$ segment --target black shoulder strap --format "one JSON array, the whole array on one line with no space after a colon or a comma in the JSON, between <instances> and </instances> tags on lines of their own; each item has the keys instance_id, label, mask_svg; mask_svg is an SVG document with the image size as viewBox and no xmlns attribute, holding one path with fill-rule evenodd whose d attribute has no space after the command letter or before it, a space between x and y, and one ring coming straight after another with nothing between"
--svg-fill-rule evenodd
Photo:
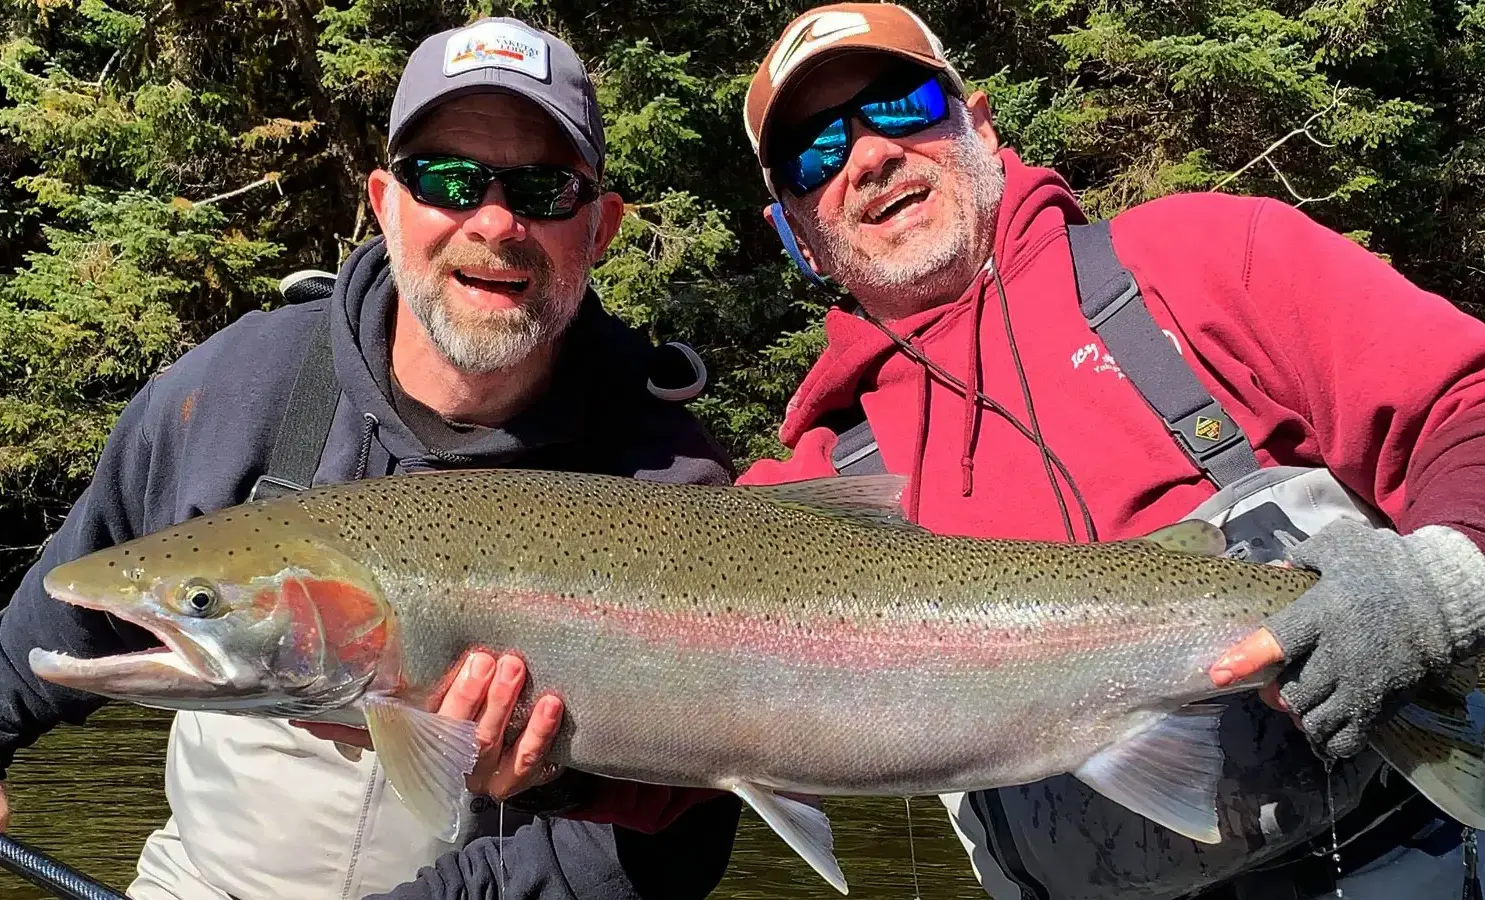
<instances>
[{"instance_id":1,"label":"black shoulder strap","mask_svg":"<svg viewBox=\"0 0 1485 900\"><path fill-rule=\"evenodd\" d=\"M1162 419L1193 461L1221 488L1259 468L1257 459L1243 432L1199 382L1186 361L1150 315L1134 276L1120 263L1113 248L1108 220L1067 227L1082 313L1128 379Z\"/></svg>"},{"instance_id":2,"label":"black shoulder strap","mask_svg":"<svg viewBox=\"0 0 1485 900\"><path fill-rule=\"evenodd\" d=\"M875 436L863 412L858 423L838 434L836 446L832 452L832 463L838 474L851 476L887 474Z\"/></svg>"},{"instance_id":3,"label":"black shoulder strap","mask_svg":"<svg viewBox=\"0 0 1485 900\"><path fill-rule=\"evenodd\" d=\"M334 370L329 326L329 311L319 316L310 338L276 434L266 473L257 480L248 500L265 499L308 488L311 484L326 443L340 392Z\"/></svg>"}]
</instances>

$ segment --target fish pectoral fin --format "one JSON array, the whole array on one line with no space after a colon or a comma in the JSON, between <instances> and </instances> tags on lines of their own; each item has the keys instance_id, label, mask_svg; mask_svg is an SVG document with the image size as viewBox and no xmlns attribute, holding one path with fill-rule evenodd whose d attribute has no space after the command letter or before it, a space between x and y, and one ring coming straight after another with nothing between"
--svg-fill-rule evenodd
<instances>
[{"instance_id":1,"label":"fish pectoral fin","mask_svg":"<svg viewBox=\"0 0 1485 900\"><path fill-rule=\"evenodd\" d=\"M745 781L735 781L728 784L728 788L749 804L768 825L818 873L829 883L843 894L848 894L846 881L833 852L833 836L829 820L823 811L800 801L780 795L765 787Z\"/></svg>"},{"instance_id":2,"label":"fish pectoral fin","mask_svg":"<svg viewBox=\"0 0 1485 900\"><path fill-rule=\"evenodd\" d=\"M737 487L732 489L750 493L767 502L801 509L813 513L857 522L917 531L924 530L907 519L900 499L908 481L904 476L888 474L846 477L833 476L773 485Z\"/></svg>"},{"instance_id":3,"label":"fish pectoral fin","mask_svg":"<svg viewBox=\"0 0 1485 900\"><path fill-rule=\"evenodd\" d=\"M442 841L452 842L457 838L466 776L473 771L478 753L475 724L423 711L388 696L370 695L363 699L363 710L374 749L386 773L388 782L408 809Z\"/></svg>"},{"instance_id":4,"label":"fish pectoral fin","mask_svg":"<svg viewBox=\"0 0 1485 900\"><path fill-rule=\"evenodd\" d=\"M1373 729L1371 743L1381 756L1442 811L1466 826L1485 830L1485 695L1478 690L1480 675L1478 661L1473 659L1457 664L1441 678L1422 685L1410 705Z\"/></svg>"},{"instance_id":5,"label":"fish pectoral fin","mask_svg":"<svg viewBox=\"0 0 1485 900\"><path fill-rule=\"evenodd\" d=\"M1160 717L1142 730L1115 743L1088 760L1072 774L1094 790L1165 827L1198 842L1217 843L1221 841L1215 803L1217 785L1223 771L1223 755L1218 738L1223 706L1215 704L1194 704Z\"/></svg>"},{"instance_id":6,"label":"fish pectoral fin","mask_svg":"<svg viewBox=\"0 0 1485 900\"><path fill-rule=\"evenodd\" d=\"M1188 519L1161 528L1148 534L1124 543L1150 543L1166 551L1219 558L1225 553L1227 545L1226 535L1216 526L1201 519Z\"/></svg>"}]
</instances>

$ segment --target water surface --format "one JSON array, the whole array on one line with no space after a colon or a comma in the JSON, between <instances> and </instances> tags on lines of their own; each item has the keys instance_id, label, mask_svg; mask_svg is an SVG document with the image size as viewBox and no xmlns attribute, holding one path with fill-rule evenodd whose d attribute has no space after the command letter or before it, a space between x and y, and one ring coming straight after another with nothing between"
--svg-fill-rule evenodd
<instances>
[{"instance_id":1,"label":"water surface","mask_svg":"<svg viewBox=\"0 0 1485 900\"><path fill-rule=\"evenodd\" d=\"M15 836L121 892L131 880L142 841L168 816L163 791L164 750L170 721L168 714L116 703L103 709L80 728L62 726L22 752L8 774ZM902 800L873 798L825 801L834 826L836 848L853 900L914 900L905 806ZM726 879L712 896L718 900L826 900L840 897L753 814L746 809ZM917 798L913 804L913 835L923 900L985 900L986 895L973 880L965 855L936 798ZM46 900L47 895L9 874L0 871L0 898L7 900Z\"/></svg>"}]
</instances>

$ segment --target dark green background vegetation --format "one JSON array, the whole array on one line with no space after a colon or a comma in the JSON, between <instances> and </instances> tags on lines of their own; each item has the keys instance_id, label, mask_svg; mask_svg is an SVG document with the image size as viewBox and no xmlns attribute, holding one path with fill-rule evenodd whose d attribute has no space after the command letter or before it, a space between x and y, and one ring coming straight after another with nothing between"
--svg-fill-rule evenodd
<instances>
[{"instance_id":1,"label":"dark green background vegetation","mask_svg":"<svg viewBox=\"0 0 1485 900\"><path fill-rule=\"evenodd\" d=\"M364 199L365 176L383 157L385 120L402 62L422 36L485 14L511 14L561 34L579 49L598 81L609 127L611 183L631 204L621 235L595 276L609 306L659 339L688 339L709 358L714 386L695 407L742 464L779 450L774 432L786 400L820 343L821 300L794 276L759 213L766 198L739 119L747 77L783 24L805 7L796 3L677 0L461 2L378 0L0 0L0 591L6 592L84 485L114 416L148 376L245 311L277 304L276 279L301 266L332 268L376 228ZM1383 255L1414 280L1477 313L1485 220L1482 204L1485 0L1321 0L1313 3L1194 0L931 2L914 6L944 39L963 74L991 94L1003 138L1031 162L1057 166L1098 216L1171 192L1212 189L1279 196Z\"/></svg>"}]
</instances>

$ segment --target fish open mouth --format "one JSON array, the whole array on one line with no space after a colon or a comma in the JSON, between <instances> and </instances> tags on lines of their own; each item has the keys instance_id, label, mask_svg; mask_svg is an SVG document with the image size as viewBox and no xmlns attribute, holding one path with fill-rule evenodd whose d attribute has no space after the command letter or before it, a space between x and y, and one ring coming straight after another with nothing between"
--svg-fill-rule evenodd
<instances>
[{"instance_id":1,"label":"fish open mouth","mask_svg":"<svg viewBox=\"0 0 1485 900\"><path fill-rule=\"evenodd\" d=\"M213 686L192 663L170 648L161 648L91 659L79 658L37 647L31 650L28 659L33 672L39 677L56 684L112 698L136 701L203 696Z\"/></svg>"},{"instance_id":2,"label":"fish open mouth","mask_svg":"<svg viewBox=\"0 0 1485 900\"><path fill-rule=\"evenodd\" d=\"M226 680L224 674L198 641L185 635L169 621L151 613L146 606L150 601L144 597L135 605L92 600L69 589L48 584L48 592L55 598L76 606L102 611L146 630L165 646L96 658L82 658L37 647L31 650L27 660L38 677L60 685L112 698L144 703L166 700L200 698L219 692Z\"/></svg>"}]
</instances>

